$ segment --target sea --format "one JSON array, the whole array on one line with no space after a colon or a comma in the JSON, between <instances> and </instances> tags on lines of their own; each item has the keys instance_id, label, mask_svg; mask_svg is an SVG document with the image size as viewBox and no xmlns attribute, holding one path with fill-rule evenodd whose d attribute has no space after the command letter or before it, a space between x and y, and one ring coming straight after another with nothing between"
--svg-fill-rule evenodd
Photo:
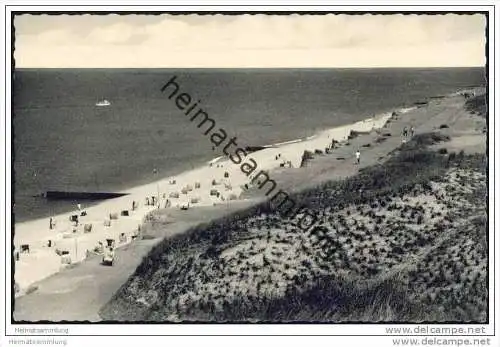
<instances>
[{"instance_id":1,"label":"sea","mask_svg":"<svg viewBox=\"0 0 500 347\"><path fill-rule=\"evenodd\" d=\"M180 92L188 93L228 136L236 136L238 147L268 145L310 136L322 130L350 123L402 107L410 106L431 96L445 95L466 87L486 85L485 68L435 68L431 69L15 69L13 83L12 145L13 157L13 210L16 223L74 210L76 201L50 201L39 196L49 190L97 192L115 192L178 174L204 164L222 154L214 152L208 139L160 89L175 75ZM96 107L96 103L104 98L112 104L106 107Z\"/></svg>"}]
</instances>

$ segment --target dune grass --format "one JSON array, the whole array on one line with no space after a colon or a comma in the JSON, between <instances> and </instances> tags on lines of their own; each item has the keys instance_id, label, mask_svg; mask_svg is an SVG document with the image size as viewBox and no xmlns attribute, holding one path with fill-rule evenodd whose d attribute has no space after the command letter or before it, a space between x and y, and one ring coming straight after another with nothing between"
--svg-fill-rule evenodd
<instances>
[{"instance_id":1,"label":"dune grass","mask_svg":"<svg viewBox=\"0 0 500 347\"><path fill-rule=\"evenodd\" d=\"M360 175L341 181L331 181L320 186L290 195L296 201L300 201L300 205L307 208L314 208L320 205L341 201L345 203L366 201L375 195L394 192L400 193L414 184L423 183L431 179L437 179L442 175L446 168L448 160L432 151L425 150L424 147L449 138L440 134L431 133L416 135L411 142L403 145L397 155L384 163L361 170ZM235 228L239 225L244 226L247 218L257 215L266 215L276 213L269 202L265 201L242 211L234 213L213 221L195 226L184 233L165 239L154 247L135 271L134 275L140 275L145 274L154 269L153 265L165 253L183 249L195 244L218 244L229 241ZM246 232L243 228L240 232Z\"/></svg>"},{"instance_id":2,"label":"dune grass","mask_svg":"<svg viewBox=\"0 0 500 347\"><path fill-rule=\"evenodd\" d=\"M466 101L465 106L468 111L479 115L479 116L487 118L488 112L488 98L487 94L482 94L471 98Z\"/></svg>"},{"instance_id":3,"label":"dune grass","mask_svg":"<svg viewBox=\"0 0 500 347\"><path fill-rule=\"evenodd\" d=\"M296 222L282 216L266 202L207 224L199 225L182 234L164 240L154 247L127 282L100 312L105 320L176 320L249 322L254 321L284 322L289 321L367 322L388 321L395 322L484 321L486 286L483 264L485 256L487 227L484 218L484 212L464 209L461 214L478 214L471 221L466 232L457 232L453 241L443 230L453 230L453 217L436 212L431 216L445 221L431 226L432 234L405 235L403 226L395 224L390 229L392 244L388 255L383 248L363 246L372 244L386 232L378 229L386 218L373 213L379 208L422 224L422 207L394 203L395 199L408 199L431 189L429 182L440 183L451 169L457 172L484 172L487 165L485 155L474 155L438 153L427 149L429 145L449 139L438 132L418 135L395 151L385 163L363 169L357 176L340 181L331 181L315 188L296 193L291 197L306 210L337 213L338 225L345 231L333 239L322 226L306 235L288 239L286 235L296 233ZM264 268L267 274L257 285L256 292L229 296L229 288L221 287L204 297L181 302L173 299L189 293L188 286L195 282L211 283L211 276L229 276L244 281L250 277L260 275ZM452 266L438 277L429 276L448 261L441 256L452 252L459 254L469 252L470 256L461 260L466 266L468 276L460 291L448 293L449 285L459 281L456 277L461 268ZM297 275L288 282L283 295L269 295L269 288L280 288L280 283L273 280L277 266L283 266L280 271L288 271L300 267L312 276ZM269 244L270 240L285 247L297 247L298 251L284 256L277 247L270 258L265 253L261 266L248 261L263 254L259 244ZM485 205L486 189L480 185L463 197L480 207ZM379 271L372 257L388 258L399 259L403 266L388 267L391 271ZM321 256L326 262L296 261L291 258L320 251L329 253ZM348 258L342 249L345 243L348 250L353 238L363 241L353 251L366 249L370 254L356 253ZM353 215L377 221L371 233L364 224L350 225ZM331 271L330 263L343 264L353 275L345 275ZM407 251L423 261L416 270L416 264L403 264ZM228 257L223 256L224 251L246 242L249 246ZM455 174L458 183L467 185L466 174ZM437 240L441 238L442 249L434 251L431 247ZM348 264L346 259L363 259L364 263ZM313 247L309 242L315 242L325 246ZM238 264L239 271L232 270L233 263ZM444 301L436 301L435 297L445 297ZM471 306L470 295L477 301ZM295 244L302 238L302 246Z\"/></svg>"}]
</instances>

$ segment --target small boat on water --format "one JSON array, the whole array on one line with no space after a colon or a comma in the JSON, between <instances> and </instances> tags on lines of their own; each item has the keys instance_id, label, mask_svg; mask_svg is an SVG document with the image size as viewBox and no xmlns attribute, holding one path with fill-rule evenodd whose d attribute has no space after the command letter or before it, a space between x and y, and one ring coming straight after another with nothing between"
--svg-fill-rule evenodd
<instances>
[{"instance_id":1,"label":"small boat on water","mask_svg":"<svg viewBox=\"0 0 500 347\"><path fill-rule=\"evenodd\" d=\"M95 104L98 107L102 107L111 105L111 104L108 100L104 99L99 101Z\"/></svg>"}]
</instances>

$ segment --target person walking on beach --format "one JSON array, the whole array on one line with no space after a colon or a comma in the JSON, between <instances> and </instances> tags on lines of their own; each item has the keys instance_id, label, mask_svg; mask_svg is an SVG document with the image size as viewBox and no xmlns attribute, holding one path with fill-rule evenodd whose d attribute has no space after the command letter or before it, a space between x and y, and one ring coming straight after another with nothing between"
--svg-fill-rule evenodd
<instances>
[{"instance_id":1,"label":"person walking on beach","mask_svg":"<svg viewBox=\"0 0 500 347\"><path fill-rule=\"evenodd\" d=\"M355 154L356 158L356 164L359 164L360 162L360 153L359 149L358 149Z\"/></svg>"},{"instance_id":2,"label":"person walking on beach","mask_svg":"<svg viewBox=\"0 0 500 347\"><path fill-rule=\"evenodd\" d=\"M411 126L410 131L410 136L413 137L415 133L415 130L413 126Z\"/></svg>"},{"instance_id":3,"label":"person walking on beach","mask_svg":"<svg viewBox=\"0 0 500 347\"><path fill-rule=\"evenodd\" d=\"M408 128L405 126L402 131L402 143L405 143L406 141L406 139L408 135Z\"/></svg>"},{"instance_id":4,"label":"person walking on beach","mask_svg":"<svg viewBox=\"0 0 500 347\"><path fill-rule=\"evenodd\" d=\"M49 224L49 229L52 230L53 228L53 219L54 218L50 217Z\"/></svg>"}]
</instances>

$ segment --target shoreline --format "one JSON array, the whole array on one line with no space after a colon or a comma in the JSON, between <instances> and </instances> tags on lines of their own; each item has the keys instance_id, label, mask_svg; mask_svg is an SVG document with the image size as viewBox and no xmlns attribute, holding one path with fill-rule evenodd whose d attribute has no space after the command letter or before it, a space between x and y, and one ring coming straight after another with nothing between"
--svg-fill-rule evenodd
<instances>
[{"instance_id":1,"label":"shoreline","mask_svg":"<svg viewBox=\"0 0 500 347\"><path fill-rule=\"evenodd\" d=\"M71 258L70 264L78 263L86 259L85 251L94 247L98 241L108 237L118 240L120 234L124 234L127 240L117 245L120 247L128 244L139 235L138 229L148 214L159 208L166 208L170 200L170 208L206 206L229 204L234 200L239 200L244 191L242 186L252 181L252 174L248 177L239 170L240 167L222 155L211 160L204 165L149 183L121 191L130 195L100 202L87 208L87 216L81 218L83 222L74 233L68 216L75 212L62 213L55 216L56 230L49 230L49 217L40 218L15 224L14 244L17 250L24 244L30 244L30 254L20 254L20 260L16 262L16 281L22 294L33 284L64 269L67 265L61 265L61 257L55 253L55 249L67 250ZM368 132L383 128L392 116L392 110L357 122L320 131L312 136L270 145L249 154L259 165L261 170L271 171L280 167L277 156L291 163L291 168L299 168L304 151L323 150L334 139L339 142L347 141L351 131ZM146 197L160 196L160 206L148 206L143 202ZM418 107L414 106L393 109L399 114L404 114ZM129 216L120 216L115 220L110 220L108 215L118 213L129 210ZM92 224L93 232L85 233L83 229L84 224ZM138 202L138 210L130 211L132 201ZM47 247L48 239L56 243L54 247ZM214 189L218 190L221 196L211 195ZM446 97L456 96L460 91L446 95ZM105 221L110 221L111 227L104 226ZM187 188L187 192L182 195L182 188ZM178 193L178 198L171 197L173 193ZM195 204L193 199L199 199ZM198 182L200 187L196 188Z\"/></svg>"},{"instance_id":2,"label":"shoreline","mask_svg":"<svg viewBox=\"0 0 500 347\"><path fill-rule=\"evenodd\" d=\"M133 191L142 190L147 187L163 182L170 179L183 176L193 171L198 170L210 164L214 164L222 162L227 162L227 156L221 155L208 160L203 161L204 164L200 165L188 170L182 170L177 174L172 174L164 177L164 178L137 185L132 185L128 188L124 188L115 190L111 189L104 189L103 191L109 192L115 194L127 194L131 195ZM345 124L317 131L312 135L305 137L259 146L246 146L246 148L254 148L258 147L259 149L253 151L249 151L249 155L268 149L277 148L292 144L301 143L317 138L320 134L328 133L337 129L349 126L379 117L381 115L393 112L391 111L385 111L373 117L368 117L354 123ZM24 220L15 224L16 226L36 222L43 220L47 221L51 216L49 214L43 217L36 217L32 219ZM417 107L405 107L394 109L396 112L405 113ZM91 203L91 207L93 207L117 198L111 198ZM55 217L71 214L69 213L73 213L69 211L56 214ZM37 198L40 196L32 196ZM44 193L41 191L40 195Z\"/></svg>"},{"instance_id":3,"label":"shoreline","mask_svg":"<svg viewBox=\"0 0 500 347\"><path fill-rule=\"evenodd\" d=\"M151 178L143 178L135 179L129 183L115 187L99 189L103 191L115 193L127 193L132 190L154 184L168 179L172 177L182 176L190 171L203 167L205 164L216 163L227 157L223 154L211 158L211 159L200 160L198 164L191 169L181 168L173 168L168 175L160 179L150 180ZM415 99L404 104L384 109L378 110L376 114L362 118L359 122L390 112L394 111L403 113L421 106L417 104L424 102L425 104L434 100L457 95L465 91L474 90L483 86L472 86L459 88L444 94L437 95L430 95L423 98ZM249 154L267 149L305 141L315 138L320 134L341 127L354 124L355 123L347 123L333 126L328 128L316 129L312 135L308 136L285 140L278 140L278 142L262 145L253 145L243 146ZM68 215L71 211L70 209L71 203L67 202L67 208L56 208L58 211L54 214L45 211L40 213L35 213L34 217L24 214L20 221L14 224L19 225L50 218L52 216ZM104 201L91 201L89 206L97 206ZM42 190L31 196L38 199L38 195L42 194L47 190Z\"/></svg>"},{"instance_id":4,"label":"shoreline","mask_svg":"<svg viewBox=\"0 0 500 347\"><path fill-rule=\"evenodd\" d=\"M20 321L58 321L67 320L80 321L84 320L101 321L100 310L134 274L145 257L151 257L152 250L164 240L187 233L194 227L217 223L245 211L263 201L265 197L263 191L254 196L246 194L241 199L222 204L183 211L175 208L156 210L144 225L145 236L117 250L117 262L112 268L100 265L100 257L93 256L85 261L61 271L56 270L45 278L34 283L28 295L16 296L15 320ZM401 146L401 131L404 125L414 125L418 134L436 131L441 124L451 124L449 131L460 136L464 135L462 131L454 132L454 125L467 129L477 128L474 118L463 107L464 100L461 95L441 100L432 100L428 106L416 109L391 121L383 131L361 134L351 139L349 143L338 147L328 155L314 155L314 159L299 170L280 168L270 171L280 186L293 194L301 189L307 191L312 187L319 188L328 182L337 181L356 175L365 168L381 163L390 158L395 149ZM363 154L360 166L356 165L349 158L359 146ZM129 217L119 217L117 228L133 227L134 225L124 219ZM132 216L139 219L141 213L148 212L144 209ZM110 201L109 205L116 209L116 202ZM46 265L33 263L43 269ZM151 183L151 189L156 191L156 187ZM377 140L386 137L386 142ZM236 171L239 166L232 165ZM48 228L48 222L42 226ZM364 148L367 143L372 145ZM295 145L290 148L300 148Z\"/></svg>"},{"instance_id":5,"label":"shoreline","mask_svg":"<svg viewBox=\"0 0 500 347\"><path fill-rule=\"evenodd\" d=\"M224 154L207 161L204 161L205 165L201 165L189 170L181 171L177 174L168 175L161 179L138 185L133 185L128 188L114 190L109 193L116 194L125 194L132 195L132 192L143 190L148 187L158 184L173 178L185 176L191 172L200 170L210 164L229 162ZM356 123L360 123L371 120L389 112L387 111L373 117L369 117L355 123L350 123L334 127L321 130L310 136L266 145L259 146L259 149L250 152L249 155L269 149L276 149L287 145L307 142L323 134L332 132L338 129L355 125ZM50 219L50 215L45 215L47 216L24 220L14 225L18 226ZM115 199L124 198L124 197L111 198L93 203L91 207L93 207ZM416 107L404 107L400 109L396 109L396 112L405 113L415 108ZM59 213L53 217L58 217L72 213L68 211L69 212ZM257 146L248 146L245 148L252 148ZM105 188L106 192L111 190Z\"/></svg>"}]
</instances>

